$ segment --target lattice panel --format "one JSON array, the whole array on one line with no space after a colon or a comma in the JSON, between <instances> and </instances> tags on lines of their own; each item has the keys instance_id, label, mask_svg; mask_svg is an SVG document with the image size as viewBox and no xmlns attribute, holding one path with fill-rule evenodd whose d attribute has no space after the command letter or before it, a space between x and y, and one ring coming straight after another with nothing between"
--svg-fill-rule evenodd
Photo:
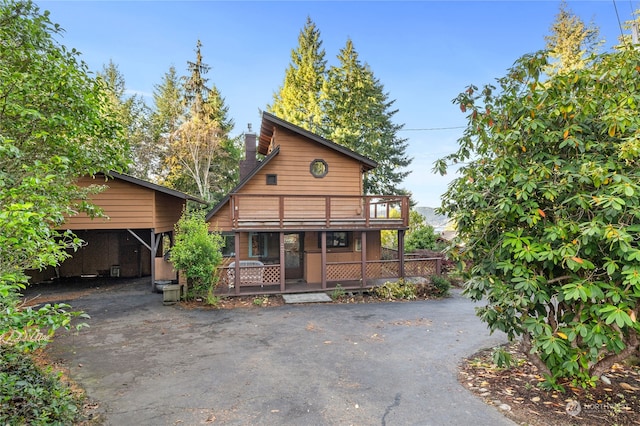
<instances>
[{"instance_id":1,"label":"lattice panel","mask_svg":"<svg viewBox=\"0 0 640 426\"><path fill-rule=\"evenodd\" d=\"M229 273L228 272L228 268L220 268L220 280L218 285L226 288L227 287L233 287L233 282Z\"/></svg>"},{"instance_id":2,"label":"lattice panel","mask_svg":"<svg viewBox=\"0 0 640 426\"><path fill-rule=\"evenodd\" d=\"M341 263L339 264L327 264L327 281L353 280L361 280L361 263Z\"/></svg>"},{"instance_id":3,"label":"lattice panel","mask_svg":"<svg viewBox=\"0 0 640 426\"><path fill-rule=\"evenodd\" d=\"M278 284L280 281L280 265L268 265L270 266L245 267L247 266L241 267L241 286L251 286L265 284ZM220 283L219 285L231 288L235 286L235 268L222 268L220 276Z\"/></svg>"},{"instance_id":4,"label":"lattice panel","mask_svg":"<svg viewBox=\"0 0 640 426\"><path fill-rule=\"evenodd\" d=\"M280 265L271 265L266 267L265 265L263 275L263 280L265 284L269 283L270 284L276 284L280 283Z\"/></svg>"},{"instance_id":5,"label":"lattice panel","mask_svg":"<svg viewBox=\"0 0 640 426\"><path fill-rule=\"evenodd\" d=\"M437 260L433 259L426 260L409 260L405 262L405 275L410 276L419 276L426 277L437 273Z\"/></svg>"},{"instance_id":6,"label":"lattice panel","mask_svg":"<svg viewBox=\"0 0 640 426\"><path fill-rule=\"evenodd\" d=\"M367 262L367 278L395 278L399 277L399 262L391 262L388 261L384 262Z\"/></svg>"}]
</instances>

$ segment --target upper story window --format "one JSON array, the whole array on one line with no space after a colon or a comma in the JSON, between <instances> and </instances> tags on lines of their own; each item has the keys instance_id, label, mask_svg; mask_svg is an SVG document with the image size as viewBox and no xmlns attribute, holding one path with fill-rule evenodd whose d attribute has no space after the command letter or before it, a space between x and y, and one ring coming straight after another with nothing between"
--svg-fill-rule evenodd
<instances>
[{"instance_id":1,"label":"upper story window","mask_svg":"<svg viewBox=\"0 0 640 426\"><path fill-rule=\"evenodd\" d=\"M311 162L310 167L310 171L313 176L317 178L321 178L325 176L328 172L328 165L325 160L320 159L316 159Z\"/></svg>"},{"instance_id":2,"label":"upper story window","mask_svg":"<svg viewBox=\"0 0 640 426\"><path fill-rule=\"evenodd\" d=\"M269 185L277 185L277 175L275 174L267 174L266 177L266 184Z\"/></svg>"}]
</instances>

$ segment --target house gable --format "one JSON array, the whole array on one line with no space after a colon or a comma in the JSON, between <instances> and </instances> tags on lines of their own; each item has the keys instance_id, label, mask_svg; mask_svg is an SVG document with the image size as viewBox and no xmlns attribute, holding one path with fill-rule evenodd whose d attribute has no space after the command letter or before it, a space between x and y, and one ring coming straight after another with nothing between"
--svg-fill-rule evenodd
<instances>
[{"instance_id":1,"label":"house gable","mask_svg":"<svg viewBox=\"0 0 640 426\"><path fill-rule=\"evenodd\" d=\"M318 136L306 130L280 119L269 113L263 113L263 117L257 152L267 156L231 193L245 195L282 195L289 196L304 195L359 196L363 194L363 172L373 169L377 165L374 161ZM207 219L217 229L229 229L230 223L229 197L227 197L207 215ZM314 161L326 167L326 173L312 173ZM322 211L324 206L319 206L318 212ZM272 197L270 202L277 202Z\"/></svg>"},{"instance_id":2,"label":"house gable","mask_svg":"<svg viewBox=\"0 0 640 426\"><path fill-rule=\"evenodd\" d=\"M359 161L325 145L319 144L301 135L284 128L278 128L273 146L279 150L279 154L248 181L238 192L242 194L272 194L293 195L297 194L312 195L362 195L362 167ZM327 167L326 175L319 177L313 175L311 169L312 163L319 160L323 161ZM275 184L267 182L267 176L275 177Z\"/></svg>"}]
</instances>

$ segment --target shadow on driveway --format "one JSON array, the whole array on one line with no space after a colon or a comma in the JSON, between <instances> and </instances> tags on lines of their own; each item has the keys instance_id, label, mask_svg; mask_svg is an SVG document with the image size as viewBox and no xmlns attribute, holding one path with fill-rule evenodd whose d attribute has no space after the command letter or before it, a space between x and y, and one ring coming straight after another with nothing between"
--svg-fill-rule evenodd
<instances>
[{"instance_id":1,"label":"shadow on driveway","mask_svg":"<svg viewBox=\"0 0 640 426\"><path fill-rule=\"evenodd\" d=\"M83 310L91 316L89 326L78 333L61 333L48 348L51 358L67 366L71 376L85 388L89 397L100 402L106 425L192 425L213 423L236 425L462 425L510 425L514 424L466 390L457 382L458 362L479 349L506 342L502 334L489 335L487 327L474 315L474 304L457 293L445 300L368 304L312 304L228 310L188 310L179 305L163 306L161 294L151 293L149 281L140 280L103 291L88 292L71 302L74 308Z\"/></svg>"}]
</instances>

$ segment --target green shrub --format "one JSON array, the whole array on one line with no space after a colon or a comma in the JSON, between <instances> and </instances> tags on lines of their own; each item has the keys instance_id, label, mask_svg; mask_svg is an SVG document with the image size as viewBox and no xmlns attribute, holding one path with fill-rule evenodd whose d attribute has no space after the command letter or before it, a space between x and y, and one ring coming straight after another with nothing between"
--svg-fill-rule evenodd
<instances>
[{"instance_id":1,"label":"green shrub","mask_svg":"<svg viewBox=\"0 0 640 426\"><path fill-rule=\"evenodd\" d=\"M223 240L220 234L209 232L208 225L204 219L204 211L195 211L193 212L185 212L176 225L175 243L171 251L170 259L176 269L183 272L187 278L192 296L203 296L207 298L208 303L215 300L213 295L217 282L216 270L222 262L222 252Z\"/></svg>"},{"instance_id":2,"label":"green shrub","mask_svg":"<svg viewBox=\"0 0 640 426\"><path fill-rule=\"evenodd\" d=\"M0 424L7 425L27 425L72 424L80 418L82 398L74 394L69 387L60 381L60 374L54 374L50 368L43 370L34 364L30 356L8 345L0 345Z\"/></svg>"},{"instance_id":3,"label":"green shrub","mask_svg":"<svg viewBox=\"0 0 640 426\"><path fill-rule=\"evenodd\" d=\"M338 300L342 298L346 295L346 293L343 287L339 284L337 284L334 289L331 293L330 296L332 300Z\"/></svg>"},{"instance_id":4,"label":"green shrub","mask_svg":"<svg viewBox=\"0 0 640 426\"><path fill-rule=\"evenodd\" d=\"M417 298L417 288L415 284L401 279L395 282L386 282L381 286L373 288L374 293L379 297L390 300L395 300L399 299L404 300L412 300Z\"/></svg>"},{"instance_id":5,"label":"green shrub","mask_svg":"<svg viewBox=\"0 0 640 426\"><path fill-rule=\"evenodd\" d=\"M440 296L444 296L448 294L451 287L451 284L448 278L443 275L433 275L430 277L430 281L434 288L436 295Z\"/></svg>"}]
</instances>

